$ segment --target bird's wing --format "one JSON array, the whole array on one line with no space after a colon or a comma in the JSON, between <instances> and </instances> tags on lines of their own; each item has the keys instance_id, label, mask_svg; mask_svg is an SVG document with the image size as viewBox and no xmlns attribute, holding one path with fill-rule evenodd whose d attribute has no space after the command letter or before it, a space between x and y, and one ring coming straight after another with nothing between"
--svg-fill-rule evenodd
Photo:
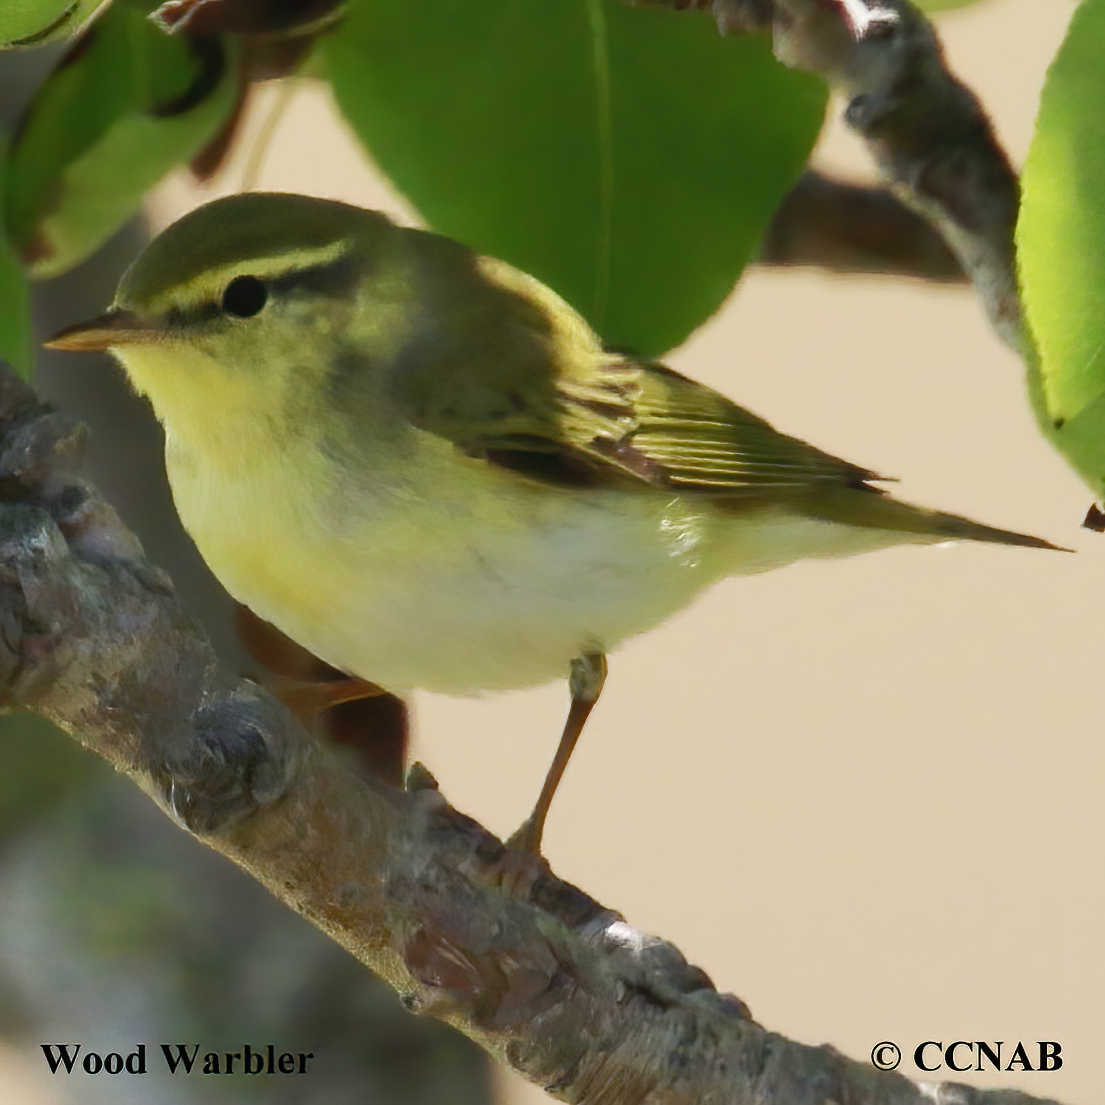
<instances>
[{"instance_id":1,"label":"bird's wing","mask_svg":"<svg viewBox=\"0 0 1105 1105\"><path fill-rule=\"evenodd\" d=\"M547 481L581 485L638 482L732 498L758 498L771 491L800 491L824 483L855 486L879 477L873 472L833 456L795 438L781 434L767 422L719 394L659 364L642 364L610 354L602 361L570 374L538 372L533 382L492 399L481 386L477 411L452 404L410 412L419 427L450 439L466 454Z\"/></svg>"},{"instance_id":2,"label":"bird's wing","mask_svg":"<svg viewBox=\"0 0 1105 1105\"><path fill-rule=\"evenodd\" d=\"M721 395L665 367L604 351L585 321L536 281L501 262L481 258L433 301L426 320L390 374L392 394L402 416L420 428L452 441L465 454L545 480L586 485L628 481L703 492L722 497L758 498L770 489L799 491L828 483L857 486L878 476L784 434Z\"/></svg>"},{"instance_id":3,"label":"bird's wing","mask_svg":"<svg viewBox=\"0 0 1105 1105\"><path fill-rule=\"evenodd\" d=\"M641 454L660 470L662 481L670 486L710 492L724 496L753 496L768 489L800 489L827 482L855 486L878 477L876 473L824 452L796 438L781 434L768 422L731 402L718 392L698 384L659 364L643 367L640 392L635 405L637 428L627 437L621 449Z\"/></svg>"}]
</instances>

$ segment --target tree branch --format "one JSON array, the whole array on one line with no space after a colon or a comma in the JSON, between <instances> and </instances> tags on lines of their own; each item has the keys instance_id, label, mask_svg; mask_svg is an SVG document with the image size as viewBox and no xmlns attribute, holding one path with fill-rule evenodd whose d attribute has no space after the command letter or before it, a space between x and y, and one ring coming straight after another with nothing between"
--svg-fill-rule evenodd
<instances>
[{"instance_id":1,"label":"tree branch","mask_svg":"<svg viewBox=\"0 0 1105 1105\"><path fill-rule=\"evenodd\" d=\"M866 142L880 172L893 194L923 217L939 232L976 288L997 334L1019 354L1026 348L1015 270L1014 232L1019 204L1019 183L977 97L948 71L937 35L925 16L905 0L638 0L677 9L706 9L712 11L723 34L770 31L776 56L787 65L819 75L846 101L845 120Z\"/></svg>"},{"instance_id":2,"label":"tree branch","mask_svg":"<svg viewBox=\"0 0 1105 1105\"><path fill-rule=\"evenodd\" d=\"M398 990L409 1008L450 1022L533 1081L565 1100L616 1105L713 1101L919 1105L941 1100L964 1105L1039 1105L1040 1099L1011 1091L983 1092L949 1083L935 1091L846 1058L832 1049L795 1044L758 1026L740 999L719 993L671 944L642 934L529 855L508 851L494 836L446 804L426 770L415 768L405 790L360 778L298 726L286 710L257 687L222 671L200 629L181 611L168 578L144 559L136 539L78 474L84 431L44 406L10 371L0 373L0 704L38 710L133 780L177 823L246 870Z\"/></svg>"},{"instance_id":3,"label":"tree branch","mask_svg":"<svg viewBox=\"0 0 1105 1105\"><path fill-rule=\"evenodd\" d=\"M967 277L954 254L927 221L883 188L842 182L813 171L805 172L779 207L763 242L757 263L776 266L812 265L838 272L906 276L942 282L966 283Z\"/></svg>"}]
</instances>

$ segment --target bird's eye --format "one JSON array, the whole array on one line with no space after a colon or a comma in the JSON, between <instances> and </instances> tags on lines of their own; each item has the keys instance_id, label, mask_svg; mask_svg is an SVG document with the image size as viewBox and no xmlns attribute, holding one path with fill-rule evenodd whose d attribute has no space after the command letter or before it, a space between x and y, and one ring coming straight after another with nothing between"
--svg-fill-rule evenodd
<instances>
[{"instance_id":1,"label":"bird's eye","mask_svg":"<svg viewBox=\"0 0 1105 1105\"><path fill-rule=\"evenodd\" d=\"M222 297L221 306L224 313L242 318L248 318L257 315L266 304L268 293L266 286L260 279L246 274L235 278L227 285Z\"/></svg>"}]
</instances>

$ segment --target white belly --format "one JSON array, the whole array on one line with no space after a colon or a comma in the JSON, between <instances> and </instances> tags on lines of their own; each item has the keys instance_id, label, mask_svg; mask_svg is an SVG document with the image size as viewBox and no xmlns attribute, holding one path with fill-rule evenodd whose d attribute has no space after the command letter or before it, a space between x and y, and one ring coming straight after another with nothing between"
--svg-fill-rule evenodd
<instances>
[{"instance_id":1,"label":"white belly","mask_svg":"<svg viewBox=\"0 0 1105 1105\"><path fill-rule=\"evenodd\" d=\"M320 507L317 494L291 499L287 489L310 483L270 473L211 483L170 452L170 475L181 516L206 560L231 594L325 661L397 692L414 687L449 695L532 686L567 676L570 660L584 651L607 651L681 609L704 587L726 575L761 571L807 556L839 556L915 538L771 513L739 521L686 497L656 492L541 489L503 472L489 483L457 481L454 457L419 482L359 502L358 510Z\"/></svg>"}]
</instances>

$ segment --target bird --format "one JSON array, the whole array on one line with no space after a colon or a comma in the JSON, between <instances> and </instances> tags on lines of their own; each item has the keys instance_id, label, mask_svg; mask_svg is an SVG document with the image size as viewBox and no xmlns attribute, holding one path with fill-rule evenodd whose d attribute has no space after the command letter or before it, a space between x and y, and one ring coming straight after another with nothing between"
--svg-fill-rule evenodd
<instances>
[{"instance_id":1,"label":"bird","mask_svg":"<svg viewBox=\"0 0 1105 1105\"><path fill-rule=\"evenodd\" d=\"M398 695L419 689L451 695L475 695L568 679L571 703L555 757L533 811L508 843L539 855L551 800L607 674L607 654L622 642L661 623L719 579L774 569L804 558L842 557L890 546L966 540L1055 549L1050 542L897 500L874 485L877 474L778 431L769 422L659 362L611 350L577 311L532 275L430 231L395 224L383 214L335 201L289 193L253 192L219 198L194 209L155 237L124 274L106 314L65 328L45 344L58 350L110 350L164 426L166 468L179 516L207 563L231 595L332 666Z\"/></svg>"}]
</instances>

